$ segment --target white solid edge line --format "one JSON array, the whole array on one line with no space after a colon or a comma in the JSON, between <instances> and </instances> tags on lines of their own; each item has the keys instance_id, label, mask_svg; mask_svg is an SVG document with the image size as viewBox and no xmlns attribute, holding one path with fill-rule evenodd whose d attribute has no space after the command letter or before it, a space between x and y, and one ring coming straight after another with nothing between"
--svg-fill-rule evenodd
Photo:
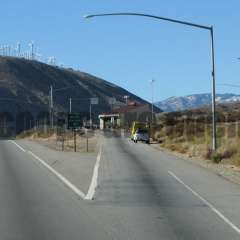
<instances>
[{"instance_id":1,"label":"white solid edge line","mask_svg":"<svg viewBox=\"0 0 240 240\"><path fill-rule=\"evenodd\" d=\"M85 199L85 194L79 189L63 176L55 170L44 161L32 152L30 151L27 152L31 155L36 159L44 166L50 171L57 177L69 188L77 195L83 199Z\"/></svg>"},{"instance_id":2,"label":"white solid edge line","mask_svg":"<svg viewBox=\"0 0 240 240\"><path fill-rule=\"evenodd\" d=\"M98 181L98 172L100 164L100 162L102 151L102 146L101 146L98 154L96 162L94 167L93 174L90 186L89 187L88 191L85 197L85 200L93 200L93 199L95 192L96 188L98 184L97 179Z\"/></svg>"},{"instance_id":3,"label":"white solid edge line","mask_svg":"<svg viewBox=\"0 0 240 240\"><path fill-rule=\"evenodd\" d=\"M14 141L12 140L7 140L10 142L16 145L21 151L25 152L27 151L18 144Z\"/></svg>"},{"instance_id":4,"label":"white solid edge line","mask_svg":"<svg viewBox=\"0 0 240 240\"><path fill-rule=\"evenodd\" d=\"M210 203L199 194L195 191L189 186L186 184L178 177L172 172L170 171L167 172L180 183L194 195L197 197L204 203L214 212L226 223L239 234L240 234L240 229L235 225L226 217Z\"/></svg>"}]
</instances>

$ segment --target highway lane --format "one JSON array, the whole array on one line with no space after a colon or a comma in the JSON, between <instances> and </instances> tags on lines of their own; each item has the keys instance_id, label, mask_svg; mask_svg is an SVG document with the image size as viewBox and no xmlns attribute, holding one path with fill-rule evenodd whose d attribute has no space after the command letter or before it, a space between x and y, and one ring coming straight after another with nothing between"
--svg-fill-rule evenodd
<instances>
[{"instance_id":1,"label":"highway lane","mask_svg":"<svg viewBox=\"0 0 240 240\"><path fill-rule=\"evenodd\" d=\"M39 164L26 152L22 151L9 141L0 141L0 233L0 240L51 240L98 239L110 239L108 234L104 229L100 222L97 223L93 218L89 216L84 206L83 200L80 200L56 178L46 169Z\"/></svg>"},{"instance_id":2,"label":"highway lane","mask_svg":"<svg viewBox=\"0 0 240 240\"><path fill-rule=\"evenodd\" d=\"M0 220L0 239L35 239L39 240L58 239L126 239L151 240L158 239L169 240L182 239L186 240L209 239L231 240L240 239L239 229L240 223L240 187L220 177L215 174L189 162L157 150L145 144L134 144L128 138L123 138L112 132L106 132L102 142L103 146L98 179L99 185L97 189L94 201L84 201L78 198L55 177L32 157L28 152L24 152L15 145L7 141L0 141L0 205L1 209ZM23 147L27 150L27 144Z\"/></svg>"},{"instance_id":3,"label":"highway lane","mask_svg":"<svg viewBox=\"0 0 240 240\"><path fill-rule=\"evenodd\" d=\"M161 239L165 240L172 239L182 239L186 240L203 239L220 239L224 240L229 239L240 239L239 229L240 223L240 187L220 177L215 174L184 160L182 160L169 154L163 153L144 144L135 144L125 138L118 137L110 132L105 133L105 139L99 174L99 187L94 201L90 204L89 213L93 214L96 219L100 219L112 236L117 239Z\"/></svg>"}]
</instances>

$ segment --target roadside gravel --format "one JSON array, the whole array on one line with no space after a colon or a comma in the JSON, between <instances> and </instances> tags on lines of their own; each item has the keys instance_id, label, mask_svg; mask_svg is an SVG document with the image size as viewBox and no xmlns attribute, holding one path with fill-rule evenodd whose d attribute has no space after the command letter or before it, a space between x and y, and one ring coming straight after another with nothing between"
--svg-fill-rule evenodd
<instances>
[{"instance_id":1,"label":"roadside gravel","mask_svg":"<svg viewBox=\"0 0 240 240\"><path fill-rule=\"evenodd\" d=\"M169 154L171 154L179 157L184 160L189 161L190 161L195 164L200 165L200 166L210 170L211 171L215 172L217 175L221 176L230 181L235 183L240 184L240 167L228 164L216 164L212 163L212 161L194 157L189 157L186 155L175 152L173 152L159 146L159 144L152 144L151 146L161 151L166 152Z\"/></svg>"}]
</instances>

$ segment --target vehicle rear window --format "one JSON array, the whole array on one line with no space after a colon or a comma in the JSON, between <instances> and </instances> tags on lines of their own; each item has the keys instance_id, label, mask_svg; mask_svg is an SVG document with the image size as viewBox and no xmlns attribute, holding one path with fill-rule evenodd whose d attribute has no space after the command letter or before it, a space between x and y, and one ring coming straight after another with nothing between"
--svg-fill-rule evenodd
<instances>
[{"instance_id":1,"label":"vehicle rear window","mask_svg":"<svg viewBox=\"0 0 240 240\"><path fill-rule=\"evenodd\" d=\"M136 133L145 134L149 132L147 130L143 130L140 129L136 131L138 132Z\"/></svg>"}]
</instances>

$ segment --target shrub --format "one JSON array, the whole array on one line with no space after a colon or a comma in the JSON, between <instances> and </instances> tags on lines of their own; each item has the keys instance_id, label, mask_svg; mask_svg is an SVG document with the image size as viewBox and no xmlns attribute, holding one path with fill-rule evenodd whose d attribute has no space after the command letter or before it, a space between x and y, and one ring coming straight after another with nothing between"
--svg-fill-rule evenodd
<instances>
[{"instance_id":1,"label":"shrub","mask_svg":"<svg viewBox=\"0 0 240 240\"><path fill-rule=\"evenodd\" d=\"M215 163L217 164L220 163L223 158L222 159L222 154L218 153L213 153L215 154L212 154L211 158L214 164Z\"/></svg>"},{"instance_id":2,"label":"shrub","mask_svg":"<svg viewBox=\"0 0 240 240\"><path fill-rule=\"evenodd\" d=\"M240 156L239 155L235 155L235 157L233 159L234 164L238 166L240 166Z\"/></svg>"},{"instance_id":3,"label":"shrub","mask_svg":"<svg viewBox=\"0 0 240 240\"><path fill-rule=\"evenodd\" d=\"M176 151L176 145L175 144L171 144L167 147L172 151Z\"/></svg>"},{"instance_id":4,"label":"shrub","mask_svg":"<svg viewBox=\"0 0 240 240\"><path fill-rule=\"evenodd\" d=\"M186 154L188 151L188 147L186 146L182 146L178 149L179 153L184 154Z\"/></svg>"},{"instance_id":5,"label":"shrub","mask_svg":"<svg viewBox=\"0 0 240 240\"><path fill-rule=\"evenodd\" d=\"M20 138L25 138L30 137L33 133L33 131L31 130L26 130L28 131L24 131L17 135L18 140Z\"/></svg>"},{"instance_id":6,"label":"shrub","mask_svg":"<svg viewBox=\"0 0 240 240\"><path fill-rule=\"evenodd\" d=\"M211 148L207 148L207 149L203 156L204 158L209 160L210 158L211 160L212 156L213 152Z\"/></svg>"},{"instance_id":7,"label":"shrub","mask_svg":"<svg viewBox=\"0 0 240 240\"><path fill-rule=\"evenodd\" d=\"M231 158L232 157L237 153L237 149L232 147L232 148L227 149L226 148L222 154L222 158L227 159Z\"/></svg>"}]
</instances>

